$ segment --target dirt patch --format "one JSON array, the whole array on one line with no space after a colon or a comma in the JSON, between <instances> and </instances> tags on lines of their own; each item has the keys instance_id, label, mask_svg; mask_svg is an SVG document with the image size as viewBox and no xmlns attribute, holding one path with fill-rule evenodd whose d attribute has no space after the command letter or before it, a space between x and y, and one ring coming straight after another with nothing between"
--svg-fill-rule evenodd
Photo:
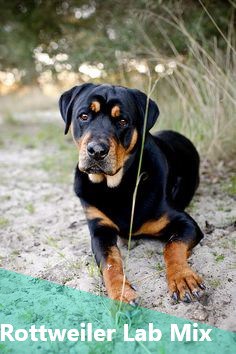
<instances>
[{"instance_id":1,"label":"dirt patch","mask_svg":"<svg viewBox=\"0 0 236 354\"><path fill-rule=\"evenodd\" d=\"M97 294L106 294L91 252L89 233L81 206L72 189L73 171L76 160L76 152L70 139L63 136L63 126L57 113L47 113L39 112L33 115L27 114L14 117L3 117L1 121L0 156L0 173L1 177L0 192L0 234L1 238L0 251L1 266L7 269L53 281ZM235 317L236 299L234 278L235 272L235 227L236 211L232 177L225 175L224 166L220 166L218 175L212 177L203 168L201 185L189 211L205 232L205 239L195 248L190 260L192 267L204 277L207 289L200 302L189 304L172 304L167 291L163 258L163 244L158 241L149 241L141 240L133 244L126 273L131 282L136 285L140 294L142 306L174 315L208 323L224 329L235 329ZM120 247L125 257L127 251L124 245Z\"/></svg>"}]
</instances>

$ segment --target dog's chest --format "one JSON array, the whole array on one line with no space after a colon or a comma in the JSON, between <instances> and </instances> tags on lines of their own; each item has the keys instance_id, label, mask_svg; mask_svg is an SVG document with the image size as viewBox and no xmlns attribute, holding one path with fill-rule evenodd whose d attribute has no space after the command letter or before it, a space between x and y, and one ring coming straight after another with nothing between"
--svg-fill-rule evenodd
<instances>
[{"instance_id":1,"label":"dog's chest","mask_svg":"<svg viewBox=\"0 0 236 354\"><path fill-rule=\"evenodd\" d=\"M131 220L132 222L132 231L134 232L139 229L142 224L146 221L153 217L156 212L156 199L153 194L147 193L145 186L140 185L139 192L134 203L133 198L133 193L134 187L124 190L111 191L105 196L104 194L103 198L99 198L100 202L99 208L117 225L120 231L119 233L121 237L128 238L131 226Z\"/></svg>"}]
</instances>

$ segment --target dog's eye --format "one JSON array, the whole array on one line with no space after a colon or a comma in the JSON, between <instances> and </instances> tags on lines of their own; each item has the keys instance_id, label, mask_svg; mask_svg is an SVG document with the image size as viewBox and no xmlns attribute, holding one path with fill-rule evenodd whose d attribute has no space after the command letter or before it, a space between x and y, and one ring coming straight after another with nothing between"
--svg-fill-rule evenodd
<instances>
[{"instance_id":1,"label":"dog's eye","mask_svg":"<svg viewBox=\"0 0 236 354\"><path fill-rule=\"evenodd\" d=\"M86 114L82 114L78 117L82 120L85 121L88 119L88 115Z\"/></svg>"},{"instance_id":2,"label":"dog's eye","mask_svg":"<svg viewBox=\"0 0 236 354\"><path fill-rule=\"evenodd\" d=\"M119 125L122 127L126 127L128 124L127 120L123 119L120 119L119 121Z\"/></svg>"}]
</instances>

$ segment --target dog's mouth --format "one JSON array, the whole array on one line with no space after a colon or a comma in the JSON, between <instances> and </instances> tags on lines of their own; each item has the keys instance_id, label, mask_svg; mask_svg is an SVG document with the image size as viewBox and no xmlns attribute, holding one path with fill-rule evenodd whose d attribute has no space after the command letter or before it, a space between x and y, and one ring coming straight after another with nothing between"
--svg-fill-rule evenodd
<instances>
[{"instance_id":1,"label":"dog's mouth","mask_svg":"<svg viewBox=\"0 0 236 354\"><path fill-rule=\"evenodd\" d=\"M89 174L102 174L110 176L114 176L118 171L119 173L120 168L119 168L116 170L115 171L110 169L110 168L103 167L97 164L94 164L82 169L81 168L82 172Z\"/></svg>"},{"instance_id":2,"label":"dog's mouth","mask_svg":"<svg viewBox=\"0 0 236 354\"><path fill-rule=\"evenodd\" d=\"M98 165L94 165L89 167L85 169L84 168L84 172L88 173L89 174L104 174L106 173L105 170Z\"/></svg>"}]
</instances>

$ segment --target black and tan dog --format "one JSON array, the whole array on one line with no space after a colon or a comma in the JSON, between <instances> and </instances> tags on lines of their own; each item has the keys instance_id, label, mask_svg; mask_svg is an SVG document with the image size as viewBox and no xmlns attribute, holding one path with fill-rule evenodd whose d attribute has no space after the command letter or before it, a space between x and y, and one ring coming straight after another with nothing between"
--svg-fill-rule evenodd
<instances>
[{"instance_id":1,"label":"black and tan dog","mask_svg":"<svg viewBox=\"0 0 236 354\"><path fill-rule=\"evenodd\" d=\"M119 86L105 85L84 84L73 88L62 95L59 102L61 114L66 124L65 133L71 128L72 135L79 152L79 162L76 168L74 186L75 192L80 199L86 214L91 235L92 248L98 265L101 269L108 294L111 298L135 304L138 295L126 278L122 293L124 275L121 256L117 244L117 236L128 238L130 223L132 202L140 155L147 96L140 91ZM185 137L175 132L169 131L162 131L154 136L149 133L157 119L159 112L156 102L149 100L146 135L141 172L142 176L138 189L135 209L132 238L147 237L164 238L167 242L164 252L169 290L173 298L188 302L194 297L199 298L199 289L205 289L201 279L189 266L187 260L190 251L201 239L203 235L197 224L184 210L191 200L199 182L199 156L193 144Z\"/></svg>"}]
</instances>

